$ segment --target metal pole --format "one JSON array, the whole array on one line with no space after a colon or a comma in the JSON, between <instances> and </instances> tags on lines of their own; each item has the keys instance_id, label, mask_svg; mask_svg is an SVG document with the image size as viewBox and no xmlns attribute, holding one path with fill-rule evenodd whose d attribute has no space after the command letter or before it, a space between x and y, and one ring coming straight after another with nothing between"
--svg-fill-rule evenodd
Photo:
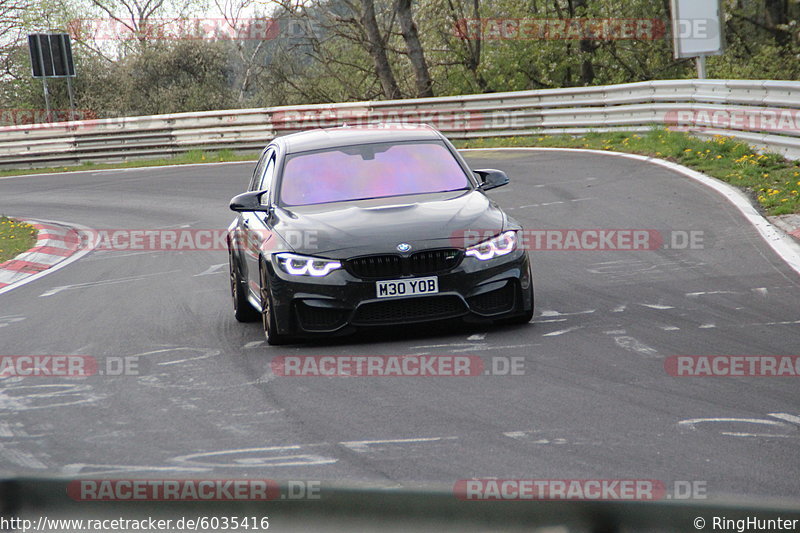
<instances>
[{"instance_id":1,"label":"metal pole","mask_svg":"<svg viewBox=\"0 0 800 533\"><path fill-rule=\"evenodd\" d=\"M51 122L51 114L50 107L49 94L47 82L47 77L42 77L43 83L44 96L46 107L46 120L48 123Z\"/></svg>"},{"instance_id":2,"label":"metal pole","mask_svg":"<svg viewBox=\"0 0 800 533\"><path fill-rule=\"evenodd\" d=\"M701 55L696 58L697 67L698 79L707 79L706 60L706 55Z\"/></svg>"},{"instance_id":3,"label":"metal pole","mask_svg":"<svg viewBox=\"0 0 800 533\"><path fill-rule=\"evenodd\" d=\"M71 76L67 76L67 84L70 103L70 110L69 121L75 120L75 115L74 98L71 80Z\"/></svg>"}]
</instances>

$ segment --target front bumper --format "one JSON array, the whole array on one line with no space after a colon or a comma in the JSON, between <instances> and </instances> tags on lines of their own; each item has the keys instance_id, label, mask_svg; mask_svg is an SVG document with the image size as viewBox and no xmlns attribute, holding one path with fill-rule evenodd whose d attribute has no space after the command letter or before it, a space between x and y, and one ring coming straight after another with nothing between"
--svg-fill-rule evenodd
<instances>
[{"instance_id":1,"label":"front bumper","mask_svg":"<svg viewBox=\"0 0 800 533\"><path fill-rule=\"evenodd\" d=\"M527 251L517 250L508 255L484 261L465 256L456 267L447 272L438 274L439 293L432 295L424 295L396 298L376 298L376 279L361 279L341 268L321 278L289 275L277 268L267 268L269 282L278 333L291 335L335 334L362 327L408 324L458 318L468 321L491 321L518 316L530 311L533 307L531 269ZM402 275L385 279L403 279ZM431 274L405 277L426 277Z\"/></svg>"}]
</instances>

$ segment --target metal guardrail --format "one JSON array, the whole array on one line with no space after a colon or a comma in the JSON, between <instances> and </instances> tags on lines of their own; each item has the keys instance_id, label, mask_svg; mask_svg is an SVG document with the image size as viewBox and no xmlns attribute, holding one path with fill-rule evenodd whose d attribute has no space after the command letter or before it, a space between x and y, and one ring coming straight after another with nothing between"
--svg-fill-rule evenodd
<instances>
[{"instance_id":1,"label":"metal guardrail","mask_svg":"<svg viewBox=\"0 0 800 533\"><path fill-rule=\"evenodd\" d=\"M431 124L452 139L545 134L581 134L593 131L646 131L655 126L666 126L702 136L732 136L760 148L778 152L794 159L800 158L800 82L786 81L711 80L669 80L607 86L527 91L432 98L231 110L0 127L0 168L26 168L82 164L90 161L98 163L173 156L195 149L210 150L230 149L239 152L251 152L262 148L275 136L311 128L382 122L421 122Z\"/></svg>"}]
</instances>

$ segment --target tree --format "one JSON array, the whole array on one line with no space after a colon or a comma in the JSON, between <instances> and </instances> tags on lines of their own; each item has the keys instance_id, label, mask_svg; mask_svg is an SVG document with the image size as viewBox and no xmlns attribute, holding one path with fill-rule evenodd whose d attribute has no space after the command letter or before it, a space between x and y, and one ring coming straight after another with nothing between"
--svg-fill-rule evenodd
<instances>
[{"instance_id":1,"label":"tree","mask_svg":"<svg viewBox=\"0 0 800 533\"><path fill-rule=\"evenodd\" d=\"M590 39L581 39L579 43L579 48L581 56L581 66L580 81L581 85L587 86L592 85L595 79L594 62L593 54L600 45ZM570 17L577 17L584 16L587 12L586 8L589 0L570 0Z\"/></svg>"},{"instance_id":2,"label":"tree","mask_svg":"<svg viewBox=\"0 0 800 533\"><path fill-rule=\"evenodd\" d=\"M266 12L276 25L265 39L235 39L190 33L197 30L185 25L187 34L171 39L156 38L145 31L176 18L197 14L204 0L0 0L0 48L4 82L0 87L0 105L7 108L43 108L41 85L31 78L24 34L34 31L64 30L67 21L88 16L105 16L138 38L114 43L92 41L91 34L75 41L73 48L78 75L74 81L78 108L94 110L98 116L133 115L212 109L428 96L621 83L646 80L694 77L692 60L674 60L669 37L605 39L583 35L563 37L520 35L511 38L486 31L480 23L493 20L612 19L656 19L669 26L670 0L441 0L265 0L213 0L225 23L236 31L259 24L256 3L276 10ZM712 78L800 79L800 37L797 22L800 18L800 0L725 0L726 54L709 58L708 65ZM63 80L50 80L54 108L67 105ZM462 31L467 19L473 19L469 31Z\"/></svg>"},{"instance_id":3,"label":"tree","mask_svg":"<svg viewBox=\"0 0 800 533\"><path fill-rule=\"evenodd\" d=\"M789 4L788 0L765 0L765 7L766 17L765 25L773 34L777 44L782 45L788 44L790 40L790 35L786 27L788 20L788 16Z\"/></svg>"},{"instance_id":4,"label":"tree","mask_svg":"<svg viewBox=\"0 0 800 533\"><path fill-rule=\"evenodd\" d=\"M5 57L14 46L19 42L22 33L23 19L22 14L27 4L22 0L0 0L0 56Z\"/></svg>"},{"instance_id":5,"label":"tree","mask_svg":"<svg viewBox=\"0 0 800 533\"><path fill-rule=\"evenodd\" d=\"M280 31L279 37L271 41L266 51L266 68L258 80L265 100L282 104L361 100L388 97L376 69L375 59L370 53L370 44L362 23L360 3L355 0L330 0L323 4L300 5L296 0L281 0L281 11L277 14L278 26L292 28L291 32ZM398 87L392 66L388 65L388 74L384 79L392 95L392 87ZM378 42L384 42L377 11L374 15L379 29ZM390 56L385 53L387 62Z\"/></svg>"},{"instance_id":6,"label":"tree","mask_svg":"<svg viewBox=\"0 0 800 533\"><path fill-rule=\"evenodd\" d=\"M388 60L386 46L386 41L380 30L375 13L375 6L373 0L360 0L361 11L359 20L366 36L366 44L367 50L373 61L375 70L380 81L385 96L390 99L400 98L400 91Z\"/></svg>"},{"instance_id":7,"label":"tree","mask_svg":"<svg viewBox=\"0 0 800 533\"><path fill-rule=\"evenodd\" d=\"M246 96L251 89L254 81L258 74L265 67L261 61L265 45L277 28L277 24L273 21L261 16L256 11L256 16L251 18L245 17L245 13L255 6L257 0L214 0L214 4L222 15L226 24L234 33L238 32L245 35L255 35L264 31L264 37L260 39L233 39L233 46L239 66L237 103L244 104Z\"/></svg>"},{"instance_id":8,"label":"tree","mask_svg":"<svg viewBox=\"0 0 800 533\"><path fill-rule=\"evenodd\" d=\"M179 29L183 27L183 23L190 18L192 11L202 6L195 0L89 0L91 4L105 14L112 21L120 25L120 43L126 42L128 37L133 37L142 48L148 43L161 38L160 36L164 31L173 32L171 25L176 24Z\"/></svg>"},{"instance_id":9,"label":"tree","mask_svg":"<svg viewBox=\"0 0 800 533\"><path fill-rule=\"evenodd\" d=\"M430 76L427 63L422 45L419 38L417 27L413 19L411 5L413 0L397 0L395 10L398 16L402 35L406 45L408 56L414 71L416 83L416 93L417 97L430 97L434 96L433 89L433 83Z\"/></svg>"}]
</instances>

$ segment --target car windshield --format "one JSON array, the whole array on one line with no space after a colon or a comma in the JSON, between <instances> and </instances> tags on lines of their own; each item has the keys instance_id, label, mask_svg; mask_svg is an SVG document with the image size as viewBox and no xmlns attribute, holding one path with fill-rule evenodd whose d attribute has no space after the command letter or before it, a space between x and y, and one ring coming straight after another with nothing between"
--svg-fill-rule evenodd
<instances>
[{"instance_id":1,"label":"car windshield","mask_svg":"<svg viewBox=\"0 0 800 533\"><path fill-rule=\"evenodd\" d=\"M301 153L289 157L284 169L281 185L280 198L284 205L295 206L416 194L461 190L471 187L467 175L447 148L442 142L406 142L402 143L380 143L340 147L335 149Z\"/></svg>"}]
</instances>

